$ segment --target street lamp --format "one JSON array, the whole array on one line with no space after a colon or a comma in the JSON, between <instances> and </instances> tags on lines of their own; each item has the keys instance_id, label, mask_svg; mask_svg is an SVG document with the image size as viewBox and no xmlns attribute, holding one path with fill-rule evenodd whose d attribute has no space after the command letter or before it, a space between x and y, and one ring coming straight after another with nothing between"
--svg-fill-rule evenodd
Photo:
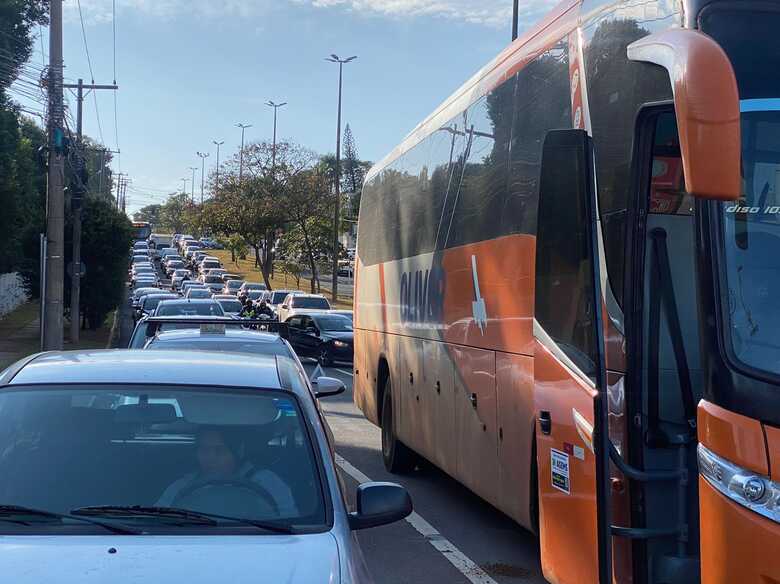
<instances>
[{"instance_id":1,"label":"street lamp","mask_svg":"<svg viewBox=\"0 0 780 584\"><path fill-rule=\"evenodd\" d=\"M342 80L343 64L348 63L356 59L357 55L344 59L340 59L336 54L332 54L324 60L339 64L338 112L337 117L336 164L335 188L334 223L333 248L332 285L332 298L334 302L337 300L338 290L338 258L340 203L340 153L341 131L342 86Z\"/></svg>"},{"instance_id":2,"label":"street lamp","mask_svg":"<svg viewBox=\"0 0 780 584\"><path fill-rule=\"evenodd\" d=\"M243 169L244 141L244 137L245 129L253 127L251 124L236 123L236 127L241 128L241 139L240 160L239 179L239 183L243 182L242 181Z\"/></svg>"},{"instance_id":3,"label":"street lamp","mask_svg":"<svg viewBox=\"0 0 780 584\"><path fill-rule=\"evenodd\" d=\"M270 100L265 104L274 108L274 116L273 135L272 158L272 168L275 169L276 147L277 121L277 110L281 107L287 104L287 102L277 104Z\"/></svg>"},{"instance_id":4,"label":"street lamp","mask_svg":"<svg viewBox=\"0 0 780 584\"><path fill-rule=\"evenodd\" d=\"M201 189L201 198L200 203L203 204L204 194L204 189L205 167L205 159L209 157L209 153L196 152L197 156L201 158L202 162L202 166Z\"/></svg>"},{"instance_id":5,"label":"street lamp","mask_svg":"<svg viewBox=\"0 0 780 584\"><path fill-rule=\"evenodd\" d=\"M195 181L195 173L197 169L197 167L189 167L189 168L192 172L192 180L191 184L192 188L192 196L191 201L194 205Z\"/></svg>"},{"instance_id":6,"label":"street lamp","mask_svg":"<svg viewBox=\"0 0 780 584\"><path fill-rule=\"evenodd\" d=\"M179 179L182 180L183 184L183 188L182 190L183 194L187 195L186 186L187 181L190 179L184 178Z\"/></svg>"},{"instance_id":7,"label":"street lamp","mask_svg":"<svg viewBox=\"0 0 780 584\"><path fill-rule=\"evenodd\" d=\"M216 174L215 189L219 187L219 159L220 145L224 144L224 140L220 141L212 140L213 144L215 144L217 148L216 155Z\"/></svg>"}]
</instances>

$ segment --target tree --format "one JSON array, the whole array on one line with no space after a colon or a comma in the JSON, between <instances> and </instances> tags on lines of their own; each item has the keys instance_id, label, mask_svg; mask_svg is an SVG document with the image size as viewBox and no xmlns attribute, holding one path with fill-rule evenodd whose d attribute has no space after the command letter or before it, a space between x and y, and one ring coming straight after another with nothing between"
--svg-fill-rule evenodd
<instances>
[{"instance_id":1,"label":"tree","mask_svg":"<svg viewBox=\"0 0 780 584\"><path fill-rule=\"evenodd\" d=\"M161 206L159 214L159 222L161 229L165 229L175 233L182 233L190 228L191 214L189 210L192 206L189 195L182 193L173 193L168 196L167 201Z\"/></svg>"},{"instance_id":2,"label":"tree","mask_svg":"<svg viewBox=\"0 0 780 584\"><path fill-rule=\"evenodd\" d=\"M148 222L155 226L160 226L160 218L163 205L159 204L152 204L143 207L133 214L133 221L141 221Z\"/></svg>"},{"instance_id":3,"label":"tree","mask_svg":"<svg viewBox=\"0 0 780 584\"><path fill-rule=\"evenodd\" d=\"M4 55L0 60L0 96L19 75L24 64L29 58L32 53L34 39L31 32L35 26L48 24L48 16L49 4L48 0L4 0L0 4L0 55Z\"/></svg>"}]
</instances>

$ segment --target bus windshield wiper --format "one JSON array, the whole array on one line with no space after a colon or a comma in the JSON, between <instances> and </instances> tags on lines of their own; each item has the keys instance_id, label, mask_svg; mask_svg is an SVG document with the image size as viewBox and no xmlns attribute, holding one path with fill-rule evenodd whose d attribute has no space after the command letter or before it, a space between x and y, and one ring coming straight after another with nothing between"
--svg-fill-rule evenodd
<instances>
[{"instance_id":1,"label":"bus windshield wiper","mask_svg":"<svg viewBox=\"0 0 780 584\"><path fill-rule=\"evenodd\" d=\"M4 520L29 525L29 523L26 519L14 518L14 516L18 516L35 517L57 519L61 520L66 519L86 523L98 526L109 531L119 534L130 535L139 535L141 532L124 525L116 524L112 522L106 522L89 518L66 513L62 513L15 505L0 505L0 520Z\"/></svg>"},{"instance_id":2,"label":"bus windshield wiper","mask_svg":"<svg viewBox=\"0 0 780 584\"><path fill-rule=\"evenodd\" d=\"M228 516L174 507L156 506L130 506L102 505L96 506L83 507L72 511L73 515L99 515L152 516L177 518L207 525L215 526L222 522L233 522L252 526L276 533L289 534L293 533L292 527L259 521L252 519Z\"/></svg>"}]
</instances>

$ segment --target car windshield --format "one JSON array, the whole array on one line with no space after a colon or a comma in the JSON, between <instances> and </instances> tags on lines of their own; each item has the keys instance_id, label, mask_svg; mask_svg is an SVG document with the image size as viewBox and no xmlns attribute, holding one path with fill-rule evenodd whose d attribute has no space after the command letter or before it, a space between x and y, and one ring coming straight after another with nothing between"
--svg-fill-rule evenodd
<instances>
[{"instance_id":1,"label":"car windshield","mask_svg":"<svg viewBox=\"0 0 780 584\"><path fill-rule=\"evenodd\" d=\"M225 312L234 313L240 312L242 308L242 304L238 300L228 299L222 299L217 300Z\"/></svg>"},{"instance_id":2,"label":"car windshield","mask_svg":"<svg viewBox=\"0 0 780 584\"><path fill-rule=\"evenodd\" d=\"M248 297L253 300L259 299L261 295L262 297L263 291L261 290L250 290L248 293Z\"/></svg>"},{"instance_id":3,"label":"car windshield","mask_svg":"<svg viewBox=\"0 0 780 584\"><path fill-rule=\"evenodd\" d=\"M240 353L258 355L273 355L290 357L290 352L284 343L264 340L257 342L221 338L217 335L213 335L214 338L180 339L171 340L165 339L155 339L148 344L146 350L182 350L187 351L192 350L227 353Z\"/></svg>"},{"instance_id":4,"label":"car windshield","mask_svg":"<svg viewBox=\"0 0 780 584\"><path fill-rule=\"evenodd\" d=\"M222 308L216 301L212 302L161 302L155 313L156 316L224 316L224 312Z\"/></svg>"},{"instance_id":5,"label":"car windshield","mask_svg":"<svg viewBox=\"0 0 780 584\"><path fill-rule=\"evenodd\" d=\"M202 288L190 288L187 293L188 297L193 298L211 298L211 293L209 290Z\"/></svg>"},{"instance_id":6,"label":"car windshield","mask_svg":"<svg viewBox=\"0 0 780 584\"><path fill-rule=\"evenodd\" d=\"M281 304L289 293L290 292L284 291L277 291L272 293L270 300L270 303L275 304Z\"/></svg>"},{"instance_id":7,"label":"car windshield","mask_svg":"<svg viewBox=\"0 0 780 584\"><path fill-rule=\"evenodd\" d=\"M205 277L205 283L215 283L222 284L222 281L220 276L216 275L210 275Z\"/></svg>"},{"instance_id":8,"label":"car windshield","mask_svg":"<svg viewBox=\"0 0 780 584\"><path fill-rule=\"evenodd\" d=\"M157 307L162 300L171 299L175 297L172 295L167 295L161 296L155 295L152 295L144 297L143 302L143 309L148 311L153 309Z\"/></svg>"},{"instance_id":9,"label":"car windshield","mask_svg":"<svg viewBox=\"0 0 780 584\"><path fill-rule=\"evenodd\" d=\"M324 298L296 296L292 298L291 303L292 307L296 308L311 309L329 309L330 307L328 300Z\"/></svg>"},{"instance_id":10,"label":"car windshield","mask_svg":"<svg viewBox=\"0 0 780 584\"><path fill-rule=\"evenodd\" d=\"M229 281L227 282L227 286L229 290L236 290L240 288L242 286L243 282L239 280L232 280L234 281Z\"/></svg>"},{"instance_id":11,"label":"car windshield","mask_svg":"<svg viewBox=\"0 0 780 584\"><path fill-rule=\"evenodd\" d=\"M752 368L780 375L780 311L777 306L780 295L780 158L780 99L762 100L742 101L743 181L743 197L738 203L721 203L722 217L722 244L728 300L729 336L733 353L738 360Z\"/></svg>"},{"instance_id":12,"label":"car windshield","mask_svg":"<svg viewBox=\"0 0 780 584\"><path fill-rule=\"evenodd\" d=\"M334 315L332 316L321 316L314 319L319 329L323 331L347 331L351 332L353 329L352 321L345 317Z\"/></svg>"},{"instance_id":13,"label":"car windshield","mask_svg":"<svg viewBox=\"0 0 780 584\"><path fill-rule=\"evenodd\" d=\"M12 505L114 521L144 530L247 528L246 522L224 520L206 521L184 515L133 513L128 507L168 507L265 523L295 532L321 530L326 522L324 497L314 452L296 399L285 392L257 389L249 391L180 387L98 385L21 388L0 394L0 494L3 505ZM63 522L28 516L21 524L1 523L0 529L57 530ZM275 533L270 529L252 528L252 533ZM78 523L86 529L100 529L92 525Z\"/></svg>"},{"instance_id":14,"label":"car windshield","mask_svg":"<svg viewBox=\"0 0 780 584\"><path fill-rule=\"evenodd\" d=\"M265 287L266 288L264 284L256 283L245 283L244 286L243 286L245 290L265 290Z\"/></svg>"},{"instance_id":15,"label":"car windshield","mask_svg":"<svg viewBox=\"0 0 780 584\"><path fill-rule=\"evenodd\" d=\"M182 277L189 274L189 271L185 269L176 269L174 272L174 276L181 277Z\"/></svg>"}]
</instances>

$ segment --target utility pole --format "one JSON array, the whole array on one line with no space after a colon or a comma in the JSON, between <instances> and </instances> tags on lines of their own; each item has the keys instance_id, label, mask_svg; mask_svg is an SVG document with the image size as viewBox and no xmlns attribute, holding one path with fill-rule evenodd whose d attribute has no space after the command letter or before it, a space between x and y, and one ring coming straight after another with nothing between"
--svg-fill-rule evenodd
<instances>
[{"instance_id":1,"label":"utility pole","mask_svg":"<svg viewBox=\"0 0 780 584\"><path fill-rule=\"evenodd\" d=\"M241 123L239 123L235 126L241 128L241 140L240 157L239 180L239 184L242 184L243 170L244 141L245 129L253 127L252 125L248 125Z\"/></svg>"},{"instance_id":2,"label":"utility pole","mask_svg":"<svg viewBox=\"0 0 780 584\"><path fill-rule=\"evenodd\" d=\"M92 84L86 85L79 78L77 84L63 84L64 88L77 88L77 134L76 149L78 157L77 161L76 186L71 197L71 208L73 213L72 256L70 312L71 316L70 331L70 339L72 344L79 343L80 319L80 294L81 258L82 206L83 198L87 189L87 175L83 144L83 110L84 90L110 89L115 90L119 88L115 85L94 85L94 79Z\"/></svg>"},{"instance_id":3,"label":"utility pole","mask_svg":"<svg viewBox=\"0 0 780 584\"><path fill-rule=\"evenodd\" d=\"M224 140L220 141L212 140L213 144L215 144L217 148L216 151L216 176L215 187L214 192L219 186L219 160L220 146L224 144Z\"/></svg>"},{"instance_id":4,"label":"utility pole","mask_svg":"<svg viewBox=\"0 0 780 584\"><path fill-rule=\"evenodd\" d=\"M335 304L338 294L338 260L340 215L340 155L341 133L342 86L342 80L343 64L356 60L357 56L352 56L346 59L340 59L336 54L332 54L325 60L339 64L338 112L337 121L336 161L334 220L332 278L332 298Z\"/></svg>"},{"instance_id":5,"label":"utility pole","mask_svg":"<svg viewBox=\"0 0 780 584\"><path fill-rule=\"evenodd\" d=\"M273 140L272 153L272 168L275 172L276 147L277 125L277 112L279 108L287 104L287 102L277 104L270 100L265 104L274 108Z\"/></svg>"},{"instance_id":6,"label":"utility pole","mask_svg":"<svg viewBox=\"0 0 780 584\"><path fill-rule=\"evenodd\" d=\"M49 65L48 88L49 125L48 130L49 157L46 228L47 232L45 298L42 324L43 330L43 350L61 350L63 346L63 302L64 280L64 172L63 97L62 22L62 0L51 0L50 5Z\"/></svg>"},{"instance_id":7,"label":"utility pole","mask_svg":"<svg viewBox=\"0 0 780 584\"><path fill-rule=\"evenodd\" d=\"M197 169L197 167L188 167L192 172L192 179L191 186L192 190L191 199L192 204L194 205L195 197L195 173Z\"/></svg>"},{"instance_id":8,"label":"utility pole","mask_svg":"<svg viewBox=\"0 0 780 584\"><path fill-rule=\"evenodd\" d=\"M187 194L186 185L189 179L185 178L181 178L181 179L183 182L183 187L182 192L185 196Z\"/></svg>"},{"instance_id":9,"label":"utility pole","mask_svg":"<svg viewBox=\"0 0 780 584\"><path fill-rule=\"evenodd\" d=\"M120 209L121 205L121 200L120 202L121 194L121 185L123 177L126 173L117 173L116 178L117 176L116 187L116 210Z\"/></svg>"},{"instance_id":10,"label":"utility pole","mask_svg":"<svg viewBox=\"0 0 780 584\"><path fill-rule=\"evenodd\" d=\"M512 33L512 41L516 40L518 36L518 30L519 8L519 0L513 0L513 10Z\"/></svg>"}]
</instances>

